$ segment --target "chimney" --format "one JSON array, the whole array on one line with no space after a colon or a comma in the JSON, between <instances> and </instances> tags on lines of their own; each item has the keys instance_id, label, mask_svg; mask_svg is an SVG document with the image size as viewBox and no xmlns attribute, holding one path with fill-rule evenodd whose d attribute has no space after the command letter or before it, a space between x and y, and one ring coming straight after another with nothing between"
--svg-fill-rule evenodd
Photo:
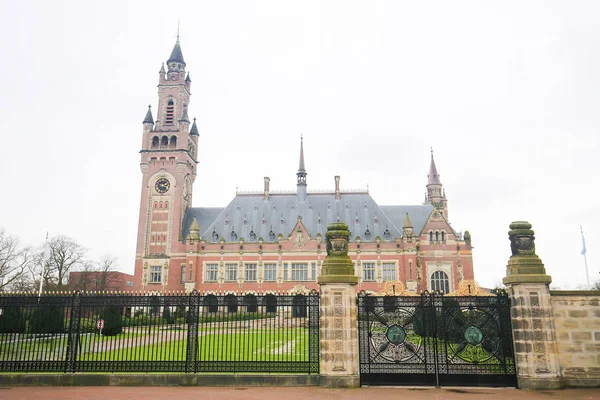
<instances>
[{"instance_id":1,"label":"chimney","mask_svg":"<svg viewBox=\"0 0 600 400\"><path fill-rule=\"evenodd\" d=\"M268 177L264 177L264 200L267 201L269 200L269 192L270 178Z\"/></svg>"},{"instance_id":2,"label":"chimney","mask_svg":"<svg viewBox=\"0 0 600 400\"><path fill-rule=\"evenodd\" d=\"M335 181L335 198L336 200L340 200L340 189L339 184L340 180L340 176L336 176L334 177Z\"/></svg>"}]
</instances>

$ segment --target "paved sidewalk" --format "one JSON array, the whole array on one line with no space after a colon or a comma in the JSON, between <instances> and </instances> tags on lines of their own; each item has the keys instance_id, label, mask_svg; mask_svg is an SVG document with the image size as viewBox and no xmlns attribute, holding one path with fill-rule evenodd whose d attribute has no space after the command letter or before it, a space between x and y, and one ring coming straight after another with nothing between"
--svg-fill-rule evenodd
<instances>
[{"instance_id":1,"label":"paved sidewalk","mask_svg":"<svg viewBox=\"0 0 600 400\"><path fill-rule=\"evenodd\" d=\"M600 399L600 389L573 389L554 391L525 391L514 389L472 388L400 388L378 387L355 389L326 389L315 387L241 387L237 388L223 387L0 387L0 400L59 400L82 399L88 400L113 399L152 400L194 400L198 399L247 400L291 400L295 399L310 400L317 400L321 399L334 400L350 399L379 400L389 399L418 400L446 399L451 400L509 400L514 399L531 400L542 399L546 400L561 399L577 400L592 399Z\"/></svg>"}]
</instances>

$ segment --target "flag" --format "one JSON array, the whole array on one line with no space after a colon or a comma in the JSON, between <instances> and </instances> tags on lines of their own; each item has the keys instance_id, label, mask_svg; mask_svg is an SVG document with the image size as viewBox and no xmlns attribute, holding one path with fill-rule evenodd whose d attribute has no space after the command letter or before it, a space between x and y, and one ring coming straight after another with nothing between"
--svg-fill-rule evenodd
<instances>
[{"instance_id":1,"label":"flag","mask_svg":"<svg viewBox=\"0 0 600 400\"><path fill-rule=\"evenodd\" d=\"M585 240L582 228L580 225L582 241L582 246L581 255L585 256L587 251L586 248Z\"/></svg>"}]
</instances>

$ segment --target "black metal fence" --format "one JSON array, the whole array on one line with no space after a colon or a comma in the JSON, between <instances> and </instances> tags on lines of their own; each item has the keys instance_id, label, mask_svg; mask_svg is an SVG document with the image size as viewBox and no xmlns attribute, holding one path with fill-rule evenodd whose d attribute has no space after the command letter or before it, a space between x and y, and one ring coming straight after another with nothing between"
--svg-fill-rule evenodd
<instances>
[{"instance_id":1,"label":"black metal fence","mask_svg":"<svg viewBox=\"0 0 600 400\"><path fill-rule=\"evenodd\" d=\"M116 372L275 372L319 373L319 297L316 292L306 295L287 296L270 294L262 295L201 295L195 291L191 295L177 294L161 295L139 294L77 294L29 295L0 294L0 371L43 372L84 372L93 371Z\"/></svg>"},{"instance_id":2,"label":"black metal fence","mask_svg":"<svg viewBox=\"0 0 600 400\"><path fill-rule=\"evenodd\" d=\"M445 296L435 293L425 293L420 296L358 296L359 326L359 354L361 383L375 385L419 385L516 386L516 373L511 330L509 297L503 292L492 296Z\"/></svg>"}]
</instances>

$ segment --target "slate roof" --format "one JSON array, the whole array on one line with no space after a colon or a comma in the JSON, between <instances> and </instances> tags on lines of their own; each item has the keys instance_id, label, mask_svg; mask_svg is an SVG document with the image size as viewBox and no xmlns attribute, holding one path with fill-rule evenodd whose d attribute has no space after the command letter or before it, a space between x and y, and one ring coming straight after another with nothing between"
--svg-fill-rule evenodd
<instances>
[{"instance_id":1,"label":"slate roof","mask_svg":"<svg viewBox=\"0 0 600 400\"><path fill-rule=\"evenodd\" d=\"M178 39L175 45L167 62L168 64L172 62L177 62L182 64L185 66L186 64L184 60L179 40Z\"/></svg>"},{"instance_id":2,"label":"slate roof","mask_svg":"<svg viewBox=\"0 0 600 400\"><path fill-rule=\"evenodd\" d=\"M296 194L271 194L267 202L262 195L237 195L226 208L188 208L185 214L182 233L184 238L188 235L190 227L195 216L200 227L201 239L214 243L224 237L226 242L237 241L242 237L246 241L257 241L261 236L265 242L276 241L279 234L287 238L296 224L299 215L310 236L315 238L318 232L324 236L328 225L338 220L349 225L352 240L359 235L363 241L374 241L378 235L385 242L401 237L403 224L408 211L415 233L419 234L433 209L433 205L379 206L368 193L341 194L340 200L335 200L335 193L309 193L305 201L301 203ZM370 236L365 232L370 230ZM251 232L255 234L254 240Z\"/></svg>"},{"instance_id":3,"label":"slate roof","mask_svg":"<svg viewBox=\"0 0 600 400\"><path fill-rule=\"evenodd\" d=\"M154 122L151 110L151 106L149 104L148 109L146 115L143 121L143 123L147 123L154 124Z\"/></svg>"}]
</instances>

